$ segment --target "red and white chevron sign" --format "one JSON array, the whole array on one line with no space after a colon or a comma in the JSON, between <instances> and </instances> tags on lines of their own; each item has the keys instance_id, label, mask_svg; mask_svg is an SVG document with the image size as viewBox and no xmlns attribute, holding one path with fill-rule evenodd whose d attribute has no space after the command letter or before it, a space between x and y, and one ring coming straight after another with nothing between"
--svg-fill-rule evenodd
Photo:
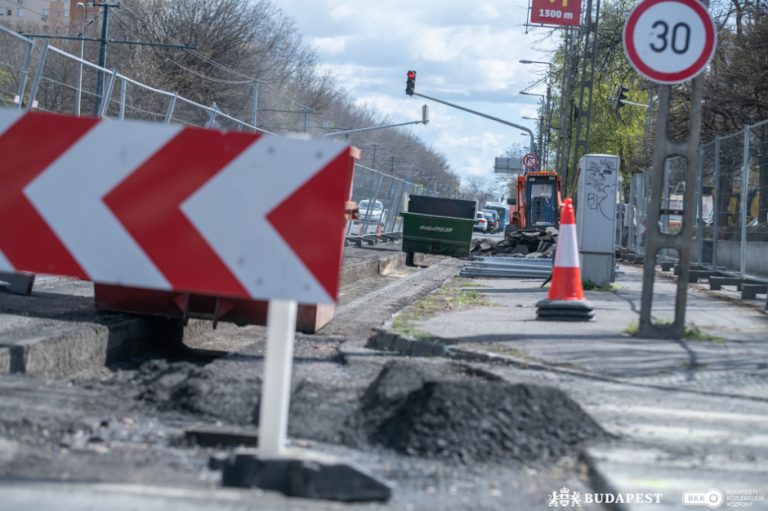
<instances>
[{"instance_id":1,"label":"red and white chevron sign","mask_svg":"<svg viewBox=\"0 0 768 511\"><path fill-rule=\"evenodd\" d=\"M0 122L0 270L67 275L102 283L253 299L287 299L307 303L330 303L336 301L343 246L345 201L350 197L355 148L328 140L295 140L281 137L138 122L105 120L1 109Z\"/></svg>"}]
</instances>

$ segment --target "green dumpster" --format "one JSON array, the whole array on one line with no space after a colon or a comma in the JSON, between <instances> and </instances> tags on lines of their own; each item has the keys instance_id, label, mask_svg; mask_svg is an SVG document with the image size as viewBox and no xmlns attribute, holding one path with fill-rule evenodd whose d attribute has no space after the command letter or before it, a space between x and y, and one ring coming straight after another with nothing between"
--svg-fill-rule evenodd
<instances>
[{"instance_id":1,"label":"green dumpster","mask_svg":"<svg viewBox=\"0 0 768 511\"><path fill-rule=\"evenodd\" d=\"M468 257L475 222L476 203L472 201L439 198L414 195L410 197L408 211L401 213L403 220L403 238L402 249L406 254L406 264L413 266L413 256L415 252L434 254L456 257Z\"/></svg>"}]
</instances>

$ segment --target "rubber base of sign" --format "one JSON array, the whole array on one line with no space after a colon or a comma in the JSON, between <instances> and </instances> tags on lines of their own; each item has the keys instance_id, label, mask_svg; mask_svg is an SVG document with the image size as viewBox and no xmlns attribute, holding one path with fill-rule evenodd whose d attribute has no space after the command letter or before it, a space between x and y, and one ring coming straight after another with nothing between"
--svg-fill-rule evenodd
<instances>
[{"instance_id":1,"label":"rubber base of sign","mask_svg":"<svg viewBox=\"0 0 768 511\"><path fill-rule=\"evenodd\" d=\"M258 453L240 452L232 455L222 466L222 483L224 487L255 488L277 491L289 497L294 497L351 502L386 501L391 498L392 490L390 486L352 464L339 461L321 461L311 458L294 457L280 458L259 458Z\"/></svg>"}]
</instances>

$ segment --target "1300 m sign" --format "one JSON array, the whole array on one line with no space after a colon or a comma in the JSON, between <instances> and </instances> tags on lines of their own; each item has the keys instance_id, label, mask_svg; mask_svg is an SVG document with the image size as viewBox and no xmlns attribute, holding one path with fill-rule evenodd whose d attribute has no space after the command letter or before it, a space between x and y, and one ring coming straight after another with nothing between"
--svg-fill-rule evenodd
<instances>
[{"instance_id":1,"label":"1300 m sign","mask_svg":"<svg viewBox=\"0 0 768 511\"><path fill-rule=\"evenodd\" d=\"M530 22L533 24L538 24L564 26L578 26L580 23L581 0L531 0Z\"/></svg>"},{"instance_id":2,"label":"1300 m sign","mask_svg":"<svg viewBox=\"0 0 768 511\"><path fill-rule=\"evenodd\" d=\"M696 0L645 0L635 7L624 26L623 39L625 53L632 66L642 75L652 81L663 84L671 84L683 82L694 77L704 69L714 53L716 45L716 32L714 23L704 6Z\"/></svg>"}]
</instances>

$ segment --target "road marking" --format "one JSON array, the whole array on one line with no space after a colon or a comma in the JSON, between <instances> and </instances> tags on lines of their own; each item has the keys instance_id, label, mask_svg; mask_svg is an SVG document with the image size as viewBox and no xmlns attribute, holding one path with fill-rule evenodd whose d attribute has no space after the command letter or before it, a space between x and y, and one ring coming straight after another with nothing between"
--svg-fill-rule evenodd
<instances>
[{"instance_id":1,"label":"road marking","mask_svg":"<svg viewBox=\"0 0 768 511\"><path fill-rule=\"evenodd\" d=\"M765 427L768 432L768 415L761 415L737 413L719 412L714 412L695 410L687 410L658 407L640 406L630 406L632 407L606 404L602 404L594 406L584 406L592 413L598 413L607 412L622 416L633 415L660 417L668 418L670 417L690 419L698 419L715 422L722 421L730 422L758 424Z\"/></svg>"}]
</instances>

